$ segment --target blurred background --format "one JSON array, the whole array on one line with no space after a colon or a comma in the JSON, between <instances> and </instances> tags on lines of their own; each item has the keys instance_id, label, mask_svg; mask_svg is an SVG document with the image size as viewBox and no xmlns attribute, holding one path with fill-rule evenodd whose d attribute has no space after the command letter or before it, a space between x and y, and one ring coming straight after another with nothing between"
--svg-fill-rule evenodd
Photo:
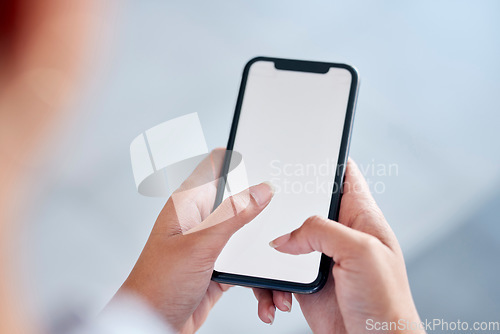
<instances>
[{"instance_id":1,"label":"blurred background","mask_svg":"<svg viewBox=\"0 0 500 334\"><path fill-rule=\"evenodd\" d=\"M29 250L28 261L32 264L28 283L34 289L41 312L49 314L74 303L85 305L88 312L97 313L107 302L130 272L165 201L143 197L137 193L130 164L129 145L135 136L161 122L192 112L199 114L209 148L226 145L243 67L250 58L258 55L348 63L357 67L362 78L350 154L364 170L376 199L396 233L404 250L413 294L422 319L442 318L449 321L497 321L500 313L499 259L500 251L500 99L500 2L496 1L266 1L142 1L122 0L110 3L97 34L98 41L89 54L89 64L84 86L72 111L73 115L56 136L58 145L53 147L43 169L37 176L43 189L28 207L24 247ZM227 332L252 333L260 332L304 333L309 330L296 303L291 314L279 313L273 326L264 325L257 317L257 304L250 290L233 287L219 302L200 331L204 333ZM379 171L388 165L397 166L390 174Z\"/></svg>"}]
</instances>

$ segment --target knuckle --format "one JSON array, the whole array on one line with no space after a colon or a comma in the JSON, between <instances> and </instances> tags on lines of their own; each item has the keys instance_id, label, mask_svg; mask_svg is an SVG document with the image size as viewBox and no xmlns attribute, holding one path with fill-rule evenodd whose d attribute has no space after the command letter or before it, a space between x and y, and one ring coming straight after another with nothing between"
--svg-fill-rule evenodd
<instances>
[{"instance_id":1,"label":"knuckle","mask_svg":"<svg viewBox=\"0 0 500 334\"><path fill-rule=\"evenodd\" d=\"M323 217L318 215L313 215L306 220L304 224L304 229L308 231L312 231L320 229L322 229L328 225L329 221Z\"/></svg>"},{"instance_id":2,"label":"knuckle","mask_svg":"<svg viewBox=\"0 0 500 334\"><path fill-rule=\"evenodd\" d=\"M225 217L228 218L236 216L244 216L250 213L252 207L256 207L252 203L248 192L244 192L229 197L225 199L221 206Z\"/></svg>"},{"instance_id":3,"label":"knuckle","mask_svg":"<svg viewBox=\"0 0 500 334\"><path fill-rule=\"evenodd\" d=\"M314 249L319 249L320 240L319 240L324 233L329 221L323 217L318 215L313 215L306 220L302 228L296 230L296 237L300 239L300 238L308 240L309 246ZM294 232L292 232L293 237Z\"/></svg>"},{"instance_id":4,"label":"knuckle","mask_svg":"<svg viewBox=\"0 0 500 334\"><path fill-rule=\"evenodd\" d=\"M248 208L251 202L250 201L248 194L244 193L241 193L230 197L230 201L232 206L237 213L241 213L242 212Z\"/></svg>"},{"instance_id":5,"label":"knuckle","mask_svg":"<svg viewBox=\"0 0 500 334\"><path fill-rule=\"evenodd\" d=\"M325 219L322 217L318 215L314 215L310 217L309 217L304 224L308 227L310 228L314 228L320 226L325 225Z\"/></svg>"}]
</instances>

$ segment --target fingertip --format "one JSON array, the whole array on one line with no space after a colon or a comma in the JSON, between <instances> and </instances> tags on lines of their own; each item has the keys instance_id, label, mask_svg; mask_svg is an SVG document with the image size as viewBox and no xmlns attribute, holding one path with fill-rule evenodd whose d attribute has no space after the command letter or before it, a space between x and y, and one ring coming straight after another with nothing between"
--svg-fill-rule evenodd
<instances>
[{"instance_id":1,"label":"fingertip","mask_svg":"<svg viewBox=\"0 0 500 334\"><path fill-rule=\"evenodd\" d=\"M253 186L249 188L250 192L251 195L259 207L262 207L268 204L271 200L274 195L274 188L271 184L267 182L264 182L257 185Z\"/></svg>"},{"instance_id":2,"label":"fingertip","mask_svg":"<svg viewBox=\"0 0 500 334\"><path fill-rule=\"evenodd\" d=\"M287 312L291 312L292 310L292 303L293 305L292 298L292 294L290 293L285 293L285 295L283 301L284 304L287 308Z\"/></svg>"},{"instance_id":3,"label":"fingertip","mask_svg":"<svg viewBox=\"0 0 500 334\"><path fill-rule=\"evenodd\" d=\"M286 308L285 312L286 312L290 313L292 309L292 303L287 300L284 300L283 302Z\"/></svg>"},{"instance_id":4,"label":"fingertip","mask_svg":"<svg viewBox=\"0 0 500 334\"><path fill-rule=\"evenodd\" d=\"M272 325L274 321L276 309L275 305L271 303L272 304L269 304L265 307L259 307L259 310L258 315L261 320L262 321L267 324Z\"/></svg>"},{"instance_id":5,"label":"fingertip","mask_svg":"<svg viewBox=\"0 0 500 334\"><path fill-rule=\"evenodd\" d=\"M288 233L286 234L281 236L269 242L269 246L275 249L283 245L290 240L291 234L292 233Z\"/></svg>"},{"instance_id":6,"label":"fingertip","mask_svg":"<svg viewBox=\"0 0 500 334\"><path fill-rule=\"evenodd\" d=\"M284 292L280 291L273 291L273 300L274 304L280 311L285 312L290 312L292 307L291 303L292 299L291 293Z\"/></svg>"},{"instance_id":7,"label":"fingertip","mask_svg":"<svg viewBox=\"0 0 500 334\"><path fill-rule=\"evenodd\" d=\"M272 325L274 322L276 309L277 308L273 305L268 308L267 319L267 321L264 321L270 325Z\"/></svg>"},{"instance_id":8,"label":"fingertip","mask_svg":"<svg viewBox=\"0 0 500 334\"><path fill-rule=\"evenodd\" d=\"M270 181L266 181L261 184L263 184L267 185L270 189L273 196L274 196L275 192L276 192L276 188L274 184Z\"/></svg>"},{"instance_id":9,"label":"fingertip","mask_svg":"<svg viewBox=\"0 0 500 334\"><path fill-rule=\"evenodd\" d=\"M273 292L269 290L265 289L254 288L253 291L258 301L258 315L261 320L262 321L267 324L272 324L274 320L276 307L275 307L273 299Z\"/></svg>"}]
</instances>

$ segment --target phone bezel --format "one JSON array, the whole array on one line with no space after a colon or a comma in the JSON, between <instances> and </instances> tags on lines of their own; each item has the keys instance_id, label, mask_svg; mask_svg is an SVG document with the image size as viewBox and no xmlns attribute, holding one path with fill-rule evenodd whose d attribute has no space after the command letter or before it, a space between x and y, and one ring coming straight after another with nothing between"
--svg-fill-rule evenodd
<instances>
[{"instance_id":1,"label":"phone bezel","mask_svg":"<svg viewBox=\"0 0 500 334\"><path fill-rule=\"evenodd\" d=\"M274 62L276 69L317 73L327 73L331 67L347 69L351 74L352 78L345 118L337 168L338 172L335 177L335 185L340 185L332 193L328 218L334 220L338 220L345 168L347 162L356 103L359 86L359 77L356 69L350 65L339 63L331 63L288 59L269 57L257 57L250 60L244 68L228 142L227 149L219 182L214 209L222 202L223 192L225 185L225 176L228 170L235 139L249 71L252 65L260 60ZM310 283L302 283L257 277L221 272L214 270L212 276L212 280L221 283L251 287L271 289L303 294L312 293L320 290L326 282L333 262L331 258L322 253L317 279Z\"/></svg>"}]
</instances>

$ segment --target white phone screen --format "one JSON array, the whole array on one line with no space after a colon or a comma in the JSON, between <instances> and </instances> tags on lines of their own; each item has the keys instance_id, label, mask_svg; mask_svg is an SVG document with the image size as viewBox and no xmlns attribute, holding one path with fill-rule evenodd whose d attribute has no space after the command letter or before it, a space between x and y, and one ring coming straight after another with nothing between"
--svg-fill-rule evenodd
<instances>
[{"instance_id":1,"label":"white phone screen","mask_svg":"<svg viewBox=\"0 0 500 334\"><path fill-rule=\"evenodd\" d=\"M215 270L220 272L301 283L311 283L317 278L321 256L318 252L298 256L280 253L269 246L270 241L297 228L309 217L316 214L328 216L342 137L352 78L351 74L347 69L331 67L327 73L316 73L276 69L273 61L257 61L250 66L240 113L233 149L242 155L241 168L236 168L233 174L229 173L224 198L243 190L248 186L271 180L276 189L275 195L266 209L251 222L233 235L216 261Z\"/></svg>"}]
</instances>

